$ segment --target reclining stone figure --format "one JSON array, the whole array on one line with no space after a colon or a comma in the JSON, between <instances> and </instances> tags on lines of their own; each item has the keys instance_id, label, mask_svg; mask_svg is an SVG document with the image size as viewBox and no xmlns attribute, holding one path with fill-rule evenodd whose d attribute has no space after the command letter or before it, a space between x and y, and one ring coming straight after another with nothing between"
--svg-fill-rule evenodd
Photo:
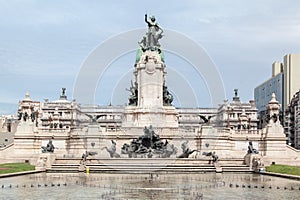
<instances>
[{"instance_id":1,"label":"reclining stone figure","mask_svg":"<svg viewBox=\"0 0 300 200\"><path fill-rule=\"evenodd\" d=\"M40 147L42 148L42 153L53 153L54 152L54 148L55 148L53 144L52 145L52 140L49 140L49 141L46 147L44 146Z\"/></svg>"}]
</instances>

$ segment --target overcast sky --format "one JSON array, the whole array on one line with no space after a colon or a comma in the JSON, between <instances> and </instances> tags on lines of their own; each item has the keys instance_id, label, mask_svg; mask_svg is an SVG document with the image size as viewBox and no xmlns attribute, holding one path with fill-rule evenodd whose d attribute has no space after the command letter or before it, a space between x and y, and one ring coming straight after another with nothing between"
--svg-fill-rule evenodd
<instances>
[{"instance_id":1,"label":"overcast sky","mask_svg":"<svg viewBox=\"0 0 300 200\"><path fill-rule=\"evenodd\" d=\"M18 101L23 99L26 91L30 91L32 99L41 101L45 98L52 100L58 99L62 87L67 87L67 94L71 100L74 83L83 62L96 47L107 39L124 32L139 28L145 28L144 14L155 15L160 26L164 29L174 30L189 37L203 47L220 72L226 92L226 98L231 99L234 88L238 88L241 99L247 101L253 98L253 89L271 76L271 64L275 61L282 61L285 54L292 53L300 53L300 1L294 0L269 0L260 1L256 0L248 1L237 0L215 1L183 1L179 0L165 1L105 1L47 0L43 1L35 0L12 0L8 1L0 0L0 76L1 80L0 95L0 113L15 112ZM123 65L132 69L135 59L135 54L129 54L115 62L115 66ZM96 103L102 105L110 103L112 94L106 91L98 95ZM209 94L199 97L197 106L210 107ZM166 65L176 70L176 60L181 64L180 59L166 55ZM120 77L113 77L111 83L105 82L105 84L114 84ZM197 83L192 81L190 83L194 89L206 86L192 85ZM113 63L110 72L114 74ZM121 75L115 72L116 76Z\"/></svg>"}]
</instances>

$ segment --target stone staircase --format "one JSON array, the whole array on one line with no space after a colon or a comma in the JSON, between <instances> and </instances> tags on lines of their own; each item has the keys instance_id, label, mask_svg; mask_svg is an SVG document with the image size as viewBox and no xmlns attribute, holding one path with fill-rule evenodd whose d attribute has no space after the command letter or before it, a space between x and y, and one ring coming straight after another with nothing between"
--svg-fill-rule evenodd
<instances>
[{"instance_id":1,"label":"stone staircase","mask_svg":"<svg viewBox=\"0 0 300 200\"><path fill-rule=\"evenodd\" d=\"M78 164L59 164L53 163L55 164L52 164L51 168L47 169L46 168L46 172L59 173L75 173L79 172L79 168L80 166L79 162Z\"/></svg>"},{"instance_id":2,"label":"stone staircase","mask_svg":"<svg viewBox=\"0 0 300 200\"><path fill-rule=\"evenodd\" d=\"M199 173L216 172L216 168L209 159L183 159L169 158L165 159L159 158L150 159L146 158L136 158L132 159L126 158L115 158L111 159L87 159L85 167L89 169L89 172L94 173L148 173L152 172L163 173ZM85 168L81 164L81 158L56 158L54 164L52 164L51 168L47 169L47 172L71 173L75 173L80 171L84 171ZM247 165L239 164L235 164L228 162L224 164L220 163L223 172L252 172Z\"/></svg>"},{"instance_id":3,"label":"stone staircase","mask_svg":"<svg viewBox=\"0 0 300 200\"><path fill-rule=\"evenodd\" d=\"M139 173L160 172L164 172L171 173L180 172L184 173L203 172L215 172L215 167L212 165L203 165L199 166L191 165L180 165L172 164L168 165L160 164L162 165L156 164L150 164L152 165L144 164L139 164L133 163L135 164L116 164L112 165L96 164L88 164L87 167L89 167L90 172L100 173L103 172L114 173L112 172L118 173L116 172L133 173Z\"/></svg>"}]
</instances>

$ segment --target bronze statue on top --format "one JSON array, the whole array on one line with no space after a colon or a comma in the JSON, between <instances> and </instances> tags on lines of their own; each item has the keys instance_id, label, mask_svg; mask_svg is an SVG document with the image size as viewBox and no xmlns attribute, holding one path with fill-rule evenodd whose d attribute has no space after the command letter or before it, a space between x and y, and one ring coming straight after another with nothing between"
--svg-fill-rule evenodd
<instances>
[{"instance_id":1,"label":"bronze statue on top","mask_svg":"<svg viewBox=\"0 0 300 200\"><path fill-rule=\"evenodd\" d=\"M148 31L141 41L139 43L140 46L143 51L149 50L154 51L161 51L160 49L160 45L158 41L160 39L163 37L163 32L162 28L158 25L154 16L150 16L150 20L148 22L148 18L146 13L145 15L145 22L147 23L148 27Z\"/></svg>"}]
</instances>

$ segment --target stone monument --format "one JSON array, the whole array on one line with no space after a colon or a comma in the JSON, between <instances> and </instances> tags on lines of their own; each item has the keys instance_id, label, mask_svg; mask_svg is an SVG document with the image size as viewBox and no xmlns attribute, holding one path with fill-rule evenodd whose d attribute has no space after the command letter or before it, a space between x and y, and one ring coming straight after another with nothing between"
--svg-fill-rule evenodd
<instances>
[{"instance_id":1,"label":"stone monument","mask_svg":"<svg viewBox=\"0 0 300 200\"><path fill-rule=\"evenodd\" d=\"M22 155L21 157L26 157L23 155L29 155L30 157L33 153L40 153L41 144L41 140L37 138L36 138L38 130L37 127L38 123L38 112L35 108L37 104L39 104L40 103L31 100L29 92L26 92L25 97L26 98L19 102L19 109L18 113L19 123L17 127L17 130L14 136L14 149L16 156Z\"/></svg>"},{"instance_id":2,"label":"stone monument","mask_svg":"<svg viewBox=\"0 0 300 200\"><path fill-rule=\"evenodd\" d=\"M281 124L280 125L279 114L280 108L281 106L277 100L275 94L273 93L270 101L267 107L268 115L270 119L269 120L267 125L263 130L264 143L262 143L262 145L263 155L266 156L266 161L268 157L276 158L277 157L282 157L285 151L286 147L286 141L287 139L284 133L284 130Z\"/></svg>"},{"instance_id":3,"label":"stone monument","mask_svg":"<svg viewBox=\"0 0 300 200\"><path fill-rule=\"evenodd\" d=\"M153 170L154 165L161 170L166 170L174 164L186 172L190 170L196 171L201 169L193 169L202 164L213 164L218 172L222 172L222 165L230 163L238 165L248 165L250 170L257 170L272 163L285 164L294 163L300 163L299 152L286 144L286 139L279 115L280 105L273 94L268 106L268 124L263 130L257 130L257 110L253 101L246 103L241 102L236 88L234 97L232 102L225 101L219 108L180 108L176 109L172 104L173 96L166 81L167 71L162 48L159 42L163 37L163 30L157 23L155 17L148 18L147 14L144 19L149 29L139 43L132 80L129 84L128 106L115 106L81 105L74 100L70 103L67 99L65 87L58 100L41 102L31 100L28 92L25 97L19 104L17 125L13 145L0 149L1 161L29 162L36 165L37 169L44 170L52 166L54 170L57 165L52 165L53 163L76 167L80 163L79 171L88 170L84 165L105 163L108 168L120 166L120 170L129 169L136 172L136 166L145 166L141 169ZM53 141L53 145L45 143L50 139ZM40 152L43 145L44 153ZM249 141L248 152L246 146ZM182 151L178 152L181 145ZM191 168L185 168L190 164Z\"/></svg>"},{"instance_id":4,"label":"stone monument","mask_svg":"<svg viewBox=\"0 0 300 200\"><path fill-rule=\"evenodd\" d=\"M155 17L151 16L149 22L145 14L145 20L148 25L148 31L139 44L141 46L138 50L134 71L133 83L131 84L129 102L128 106L125 108L124 117L122 124L122 128L128 128L135 127L142 128L151 124L154 128L171 129L177 129L178 127L177 113L175 107L172 106L173 96L168 90L166 82L166 67L163 56L163 52L158 40L162 38L162 34L163 30L159 27L155 20Z\"/></svg>"}]
</instances>

